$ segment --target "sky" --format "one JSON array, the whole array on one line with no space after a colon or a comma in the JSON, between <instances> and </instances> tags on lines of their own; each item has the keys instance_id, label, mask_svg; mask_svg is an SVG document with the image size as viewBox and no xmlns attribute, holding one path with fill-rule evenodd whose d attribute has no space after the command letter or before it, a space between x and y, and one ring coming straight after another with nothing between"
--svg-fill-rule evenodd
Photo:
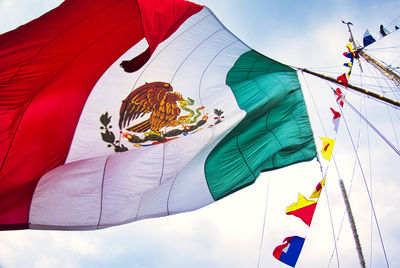
<instances>
[{"instance_id":1,"label":"sky","mask_svg":"<svg viewBox=\"0 0 400 268\"><path fill-rule=\"evenodd\" d=\"M307 227L295 217L285 215L286 207L296 201L298 192L308 196L321 178L320 167L316 160L263 174L254 184L213 204L196 211L155 219L150 219L102 230L81 232L41 231L31 230L0 232L0 267L136 267L258 267L289 267L272 258L272 251L285 237L294 235L307 236L297 267L358 267L358 259L347 218L345 218L337 244L339 265L335 253L332 226L337 238L344 213L344 207L338 183L337 172L332 160L328 169L326 190L320 198L311 227ZM193 1L208 6L228 29L251 47L269 57L291 66L312 68L336 76L345 70L341 65L347 60L342 55L348 40L348 32L341 20L352 21L356 39L360 40L367 27L373 35L377 33L380 24L394 28L393 21L399 25L400 1L296 1L263 1L225 0L203 1ZM342 120L338 133L334 154L340 176L344 181L347 189L352 189L350 198L366 261L368 267L385 267L386 263L375 223L371 219L370 205L361 171L355 164L355 156L348 130L356 143L360 132L359 153L367 185L372 191L372 197L389 264L394 268L400 261L397 250L400 239L400 217L397 212L400 202L398 174L399 157L349 109L346 105L343 111L347 125ZM299 73L318 151L321 147L319 136L333 136L330 107L337 107L327 84L316 79ZM37 17L60 4L62 1L36 0L0 0L0 33L13 29ZM358 95L348 91L347 100L368 115L368 119L398 147L399 129L399 114L389 113L386 105L362 98ZM321 159L323 170L327 168L328 162ZM267 219L264 224L264 211ZM321 126L320 117L325 129ZM354 78L354 83L360 82Z\"/></svg>"}]
</instances>

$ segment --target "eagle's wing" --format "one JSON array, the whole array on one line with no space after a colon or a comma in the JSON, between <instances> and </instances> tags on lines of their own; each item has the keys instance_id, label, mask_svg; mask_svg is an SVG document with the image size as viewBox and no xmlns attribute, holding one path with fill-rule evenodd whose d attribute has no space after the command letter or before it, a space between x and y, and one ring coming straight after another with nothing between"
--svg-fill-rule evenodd
<instances>
[{"instance_id":1,"label":"eagle's wing","mask_svg":"<svg viewBox=\"0 0 400 268\"><path fill-rule=\"evenodd\" d=\"M158 82L153 82L151 83L147 83L143 85L131 92L123 102L121 106L120 113L119 124L120 130L131 122L130 121L142 116L147 113L152 112L155 108L160 102L166 93L174 90L168 83Z\"/></svg>"}]
</instances>

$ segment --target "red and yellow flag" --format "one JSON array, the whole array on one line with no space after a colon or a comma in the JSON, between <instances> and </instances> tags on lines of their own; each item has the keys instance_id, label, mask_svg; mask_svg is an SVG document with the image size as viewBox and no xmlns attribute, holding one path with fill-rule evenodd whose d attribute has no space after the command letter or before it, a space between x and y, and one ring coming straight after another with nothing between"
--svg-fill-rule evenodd
<instances>
[{"instance_id":1,"label":"red and yellow flag","mask_svg":"<svg viewBox=\"0 0 400 268\"><path fill-rule=\"evenodd\" d=\"M310 226L313 215L316 207L317 201L311 200L309 200L299 193L298 197L298 201L287 207L286 214L289 215L293 215L300 218L303 222Z\"/></svg>"},{"instance_id":2,"label":"red and yellow flag","mask_svg":"<svg viewBox=\"0 0 400 268\"><path fill-rule=\"evenodd\" d=\"M333 148L335 141L333 139L324 137L320 137L320 138L323 142L322 150L321 151L322 155L326 160L330 161Z\"/></svg>"},{"instance_id":3,"label":"red and yellow flag","mask_svg":"<svg viewBox=\"0 0 400 268\"><path fill-rule=\"evenodd\" d=\"M322 188L325 184L326 178L325 176L318 184L313 192L310 196L309 198L316 199L318 199L322 190Z\"/></svg>"}]
</instances>

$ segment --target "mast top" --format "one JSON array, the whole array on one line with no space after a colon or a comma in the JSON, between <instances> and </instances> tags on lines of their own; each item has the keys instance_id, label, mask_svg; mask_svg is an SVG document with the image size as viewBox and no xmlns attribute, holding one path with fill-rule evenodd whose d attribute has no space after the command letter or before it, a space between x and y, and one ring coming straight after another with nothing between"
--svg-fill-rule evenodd
<instances>
[{"instance_id":1,"label":"mast top","mask_svg":"<svg viewBox=\"0 0 400 268\"><path fill-rule=\"evenodd\" d=\"M400 86L400 76L382 64L380 63L372 57L367 54L363 49L363 47L358 47L356 43L350 27L350 25L354 25L350 22L344 22L342 19L342 23L346 24L347 25L350 36L349 40L352 44L354 48L354 50L359 50L359 55L364 58L367 62L373 66L378 70L386 77L393 81L396 86ZM362 71L361 64L359 60L359 62L361 71Z\"/></svg>"}]
</instances>

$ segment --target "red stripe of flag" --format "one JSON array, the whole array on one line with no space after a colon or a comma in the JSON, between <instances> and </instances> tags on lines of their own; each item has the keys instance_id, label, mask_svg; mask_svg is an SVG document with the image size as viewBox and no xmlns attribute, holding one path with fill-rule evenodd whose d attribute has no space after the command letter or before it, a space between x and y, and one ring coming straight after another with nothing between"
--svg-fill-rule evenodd
<instances>
[{"instance_id":1,"label":"red stripe of flag","mask_svg":"<svg viewBox=\"0 0 400 268\"><path fill-rule=\"evenodd\" d=\"M148 42L153 51L158 44L169 36L189 17L199 11L202 7L184 0L130 1L106 0L93 1L87 0L67 0L57 8L37 19L10 32L0 35L0 194L0 229L16 229L27 228L29 208L34 188L42 175L65 162L78 120L87 98L99 78L120 56L146 36ZM146 11L141 14L140 3ZM142 29L149 31L145 34Z\"/></svg>"}]
</instances>

